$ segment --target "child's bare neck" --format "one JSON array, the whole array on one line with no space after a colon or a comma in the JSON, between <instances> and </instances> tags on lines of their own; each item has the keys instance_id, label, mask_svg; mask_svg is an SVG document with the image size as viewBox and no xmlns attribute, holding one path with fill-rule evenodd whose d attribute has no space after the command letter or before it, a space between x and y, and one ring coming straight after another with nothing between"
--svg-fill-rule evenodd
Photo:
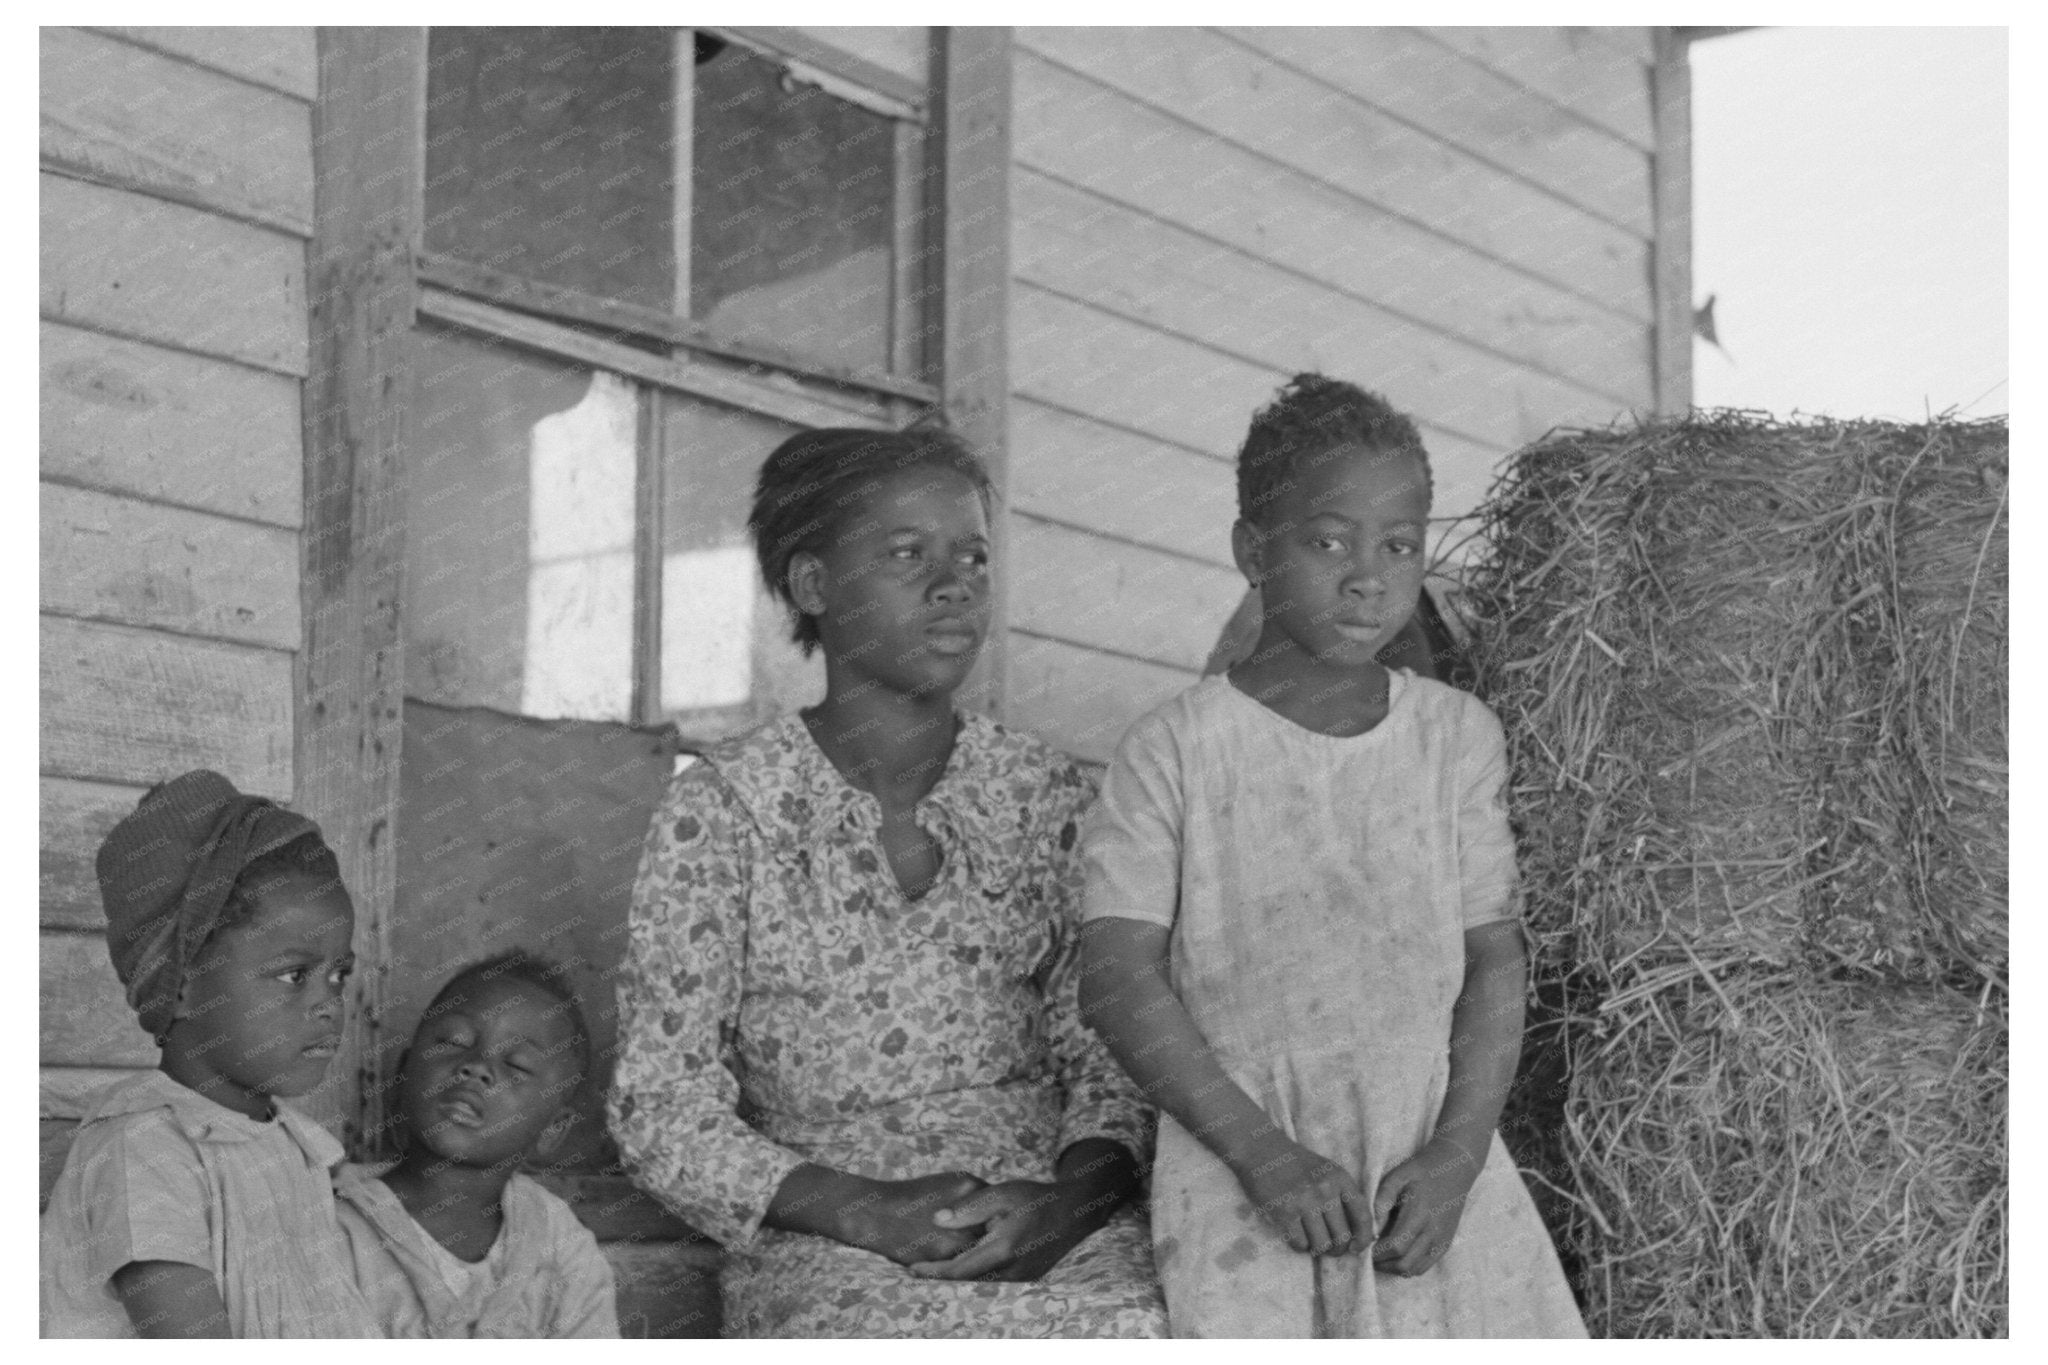
<instances>
[{"instance_id":1,"label":"child's bare neck","mask_svg":"<svg viewBox=\"0 0 2048 1365\"><path fill-rule=\"evenodd\" d=\"M166 1040L160 1059L158 1070L184 1087L228 1109L259 1121L275 1119L277 1108L271 1097L239 1085L197 1061L175 1030Z\"/></svg>"},{"instance_id":2,"label":"child's bare neck","mask_svg":"<svg viewBox=\"0 0 2048 1365\"><path fill-rule=\"evenodd\" d=\"M1386 718L1389 700L1389 675L1384 667L1374 662L1359 668L1329 669L1305 666L1290 656L1261 660L1255 650L1253 657L1229 670L1228 681L1248 697L1300 727L1336 738L1354 737L1372 730Z\"/></svg>"},{"instance_id":3,"label":"child's bare neck","mask_svg":"<svg viewBox=\"0 0 2048 1365\"><path fill-rule=\"evenodd\" d=\"M474 1262L488 1253L502 1227L504 1192L515 1169L511 1164L489 1167L464 1166L426 1154L410 1152L381 1177L413 1219L455 1257Z\"/></svg>"}]
</instances>

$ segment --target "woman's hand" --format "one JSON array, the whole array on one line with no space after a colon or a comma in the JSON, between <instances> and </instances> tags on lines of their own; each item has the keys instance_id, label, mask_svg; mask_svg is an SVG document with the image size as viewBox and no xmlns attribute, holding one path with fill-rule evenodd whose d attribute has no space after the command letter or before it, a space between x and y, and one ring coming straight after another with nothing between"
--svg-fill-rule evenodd
<instances>
[{"instance_id":1,"label":"woman's hand","mask_svg":"<svg viewBox=\"0 0 2048 1365\"><path fill-rule=\"evenodd\" d=\"M1354 1176L1319 1154L1297 1144L1275 1128L1230 1164L1250 1200L1293 1250L1316 1255L1345 1255L1363 1251L1371 1241L1375 1225L1372 1204Z\"/></svg>"},{"instance_id":2,"label":"woman's hand","mask_svg":"<svg viewBox=\"0 0 2048 1365\"><path fill-rule=\"evenodd\" d=\"M843 1241L907 1266L959 1256L977 1243L977 1226L939 1223L934 1215L987 1189L986 1181L965 1172L945 1172L899 1181L865 1180L863 1191L836 1211Z\"/></svg>"},{"instance_id":3,"label":"woman's hand","mask_svg":"<svg viewBox=\"0 0 2048 1365\"><path fill-rule=\"evenodd\" d=\"M1064 1152L1052 1181L1015 1180L991 1185L936 1215L942 1226L981 1232L979 1240L961 1255L909 1265L913 1273L935 1279L1033 1281L1044 1275L1072 1248L1102 1226L1138 1187L1137 1163L1120 1143L1093 1137L1075 1143Z\"/></svg>"},{"instance_id":4,"label":"woman's hand","mask_svg":"<svg viewBox=\"0 0 2048 1365\"><path fill-rule=\"evenodd\" d=\"M1455 1235L1467 1195L1481 1168L1471 1155L1443 1138L1436 1138L1383 1177L1376 1195L1375 1212L1384 1231L1372 1250L1375 1270L1403 1276L1422 1275L1439 1261Z\"/></svg>"}]
</instances>

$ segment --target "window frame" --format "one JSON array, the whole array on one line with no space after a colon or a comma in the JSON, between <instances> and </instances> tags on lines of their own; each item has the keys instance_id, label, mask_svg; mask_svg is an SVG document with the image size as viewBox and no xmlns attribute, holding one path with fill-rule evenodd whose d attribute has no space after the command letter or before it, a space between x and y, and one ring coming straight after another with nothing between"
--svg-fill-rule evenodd
<instances>
[{"instance_id":1,"label":"window frame","mask_svg":"<svg viewBox=\"0 0 2048 1365\"><path fill-rule=\"evenodd\" d=\"M941 402L940 388L924 379L932 365L911 307L922 291L915 234L925 207L916 200L929 155L919 167L912 128L927 128L931 119L920 92L901 76L831 48L793 29L702 27L672 28L671 39L679 48L691 47L695 33L707 34L784 65L797 78L895 122L895 227L890 369L886 372L843 367L750 341L724 336L689 319L690 135L695 64L678 60L675 92L677 165L674 217L677 302L674 311L649 308L498 270L446 252L419 252L418 273L431 299L455 293L516 313L536 313L689 352L692 357L785 374L806 383L880 394L930 406ZM470 313L472 330L489 327L490 314ZM701 395L731 404L736 392L726 385L721 392ZM942 44L935 36L931 58L935 84Z\"/></svg>"},{"instance_id":2,"label":"window frame","mask_svg":"<svg viewBox=\"0 0 2048 1365\"><path fill-rule=\"evenodd\" d=\"M305 387L306 520L302 538L302 596L306 625L295 698L296 804L323 825L355 897L358 960L345 1050L315 1113L340 1127L353 1154L373 1154L388 1144L381 1020L393 909L404 686L405 472L419 324L453 326L483 339L621 374L643 385L636 475L635 720L658 720L658 694L662 395L673 393L794 423L899 427L934 404L985 459L1000 498L1007 483L1010 87L1009 29L933 27L929 89L920 102L897 75L788 29L717 30L720 36L773 52L915 112L924 124L924 176L898 179L899 232L908 206L924 214L924 249L898 255L898 300L914 287L925 295L916 378L852 373L703 335L685 319L544 286L423 251L427 28L319 27L320 80L314 108L315 226L309 253L310 374ZM989 639L963 702L998 715L1002 708L1007 602L998 588ZM663 343L667 356L620 338Z\"/></svg>"}]
</instances>

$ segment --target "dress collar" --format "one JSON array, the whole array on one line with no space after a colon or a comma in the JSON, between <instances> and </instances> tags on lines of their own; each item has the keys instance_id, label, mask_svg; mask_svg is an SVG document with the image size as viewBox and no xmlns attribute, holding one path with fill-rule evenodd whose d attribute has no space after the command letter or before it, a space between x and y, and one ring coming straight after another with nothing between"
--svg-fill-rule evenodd
<instances>
[{"instance_id":1,"label":"dress collar","mask_svg":"<svg viewBox=\"0 0 2048 1365\"><path fill-rule=\"evenodd\" d=\"M245 1142L262 1138L282 1128L319 1166L330 1167L341 1160L344 1153L338 1142L317 1123L277 1099L272 1101L276 1116L274 1121L257 1120L220 1105L157 1070L145 1071L102 1092L91 1107L84 1122L167 1108L178 1126L192 1140L219 1143Z\"/></svg>"},{"instance_id":2,"label":"dress collar","mask_svg":"<svg viewBox=\"0 0 2048 1365\"><path fill-rule=\"evenodd\" d=\"M817 848L849 830L868 840L879 832L880 806L875 797L850 785L815 742L801 715L794 713L708 751L704 756L765 834L774 831L777 844L792 835L800 847ZM1035 787L1019 738L979 713L960 713L960 726L944 772L914 809L919 823L942 842L948 861L959 858L983 887L1008 885L1020 867L1032 812L1026 802L1010 799L1014 786Z\"/></svg>"}]
</instances>

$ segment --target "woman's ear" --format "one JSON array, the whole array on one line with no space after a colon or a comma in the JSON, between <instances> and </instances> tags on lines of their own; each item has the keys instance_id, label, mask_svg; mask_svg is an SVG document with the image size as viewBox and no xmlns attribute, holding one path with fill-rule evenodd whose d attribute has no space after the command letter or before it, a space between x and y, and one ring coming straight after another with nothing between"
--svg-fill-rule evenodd
<instances>
[{"instance_id":1,"label":"woman's ear","mask_svg":"<svg viewBox=\"0 0 2048 1365\"><path fill-rule=\"evenodd\" d=\"M1262 536L1258 529L1242 518L1233 523L1231 535L1233 554L1237 567L1250 585L1256 588L1260 584L1262 572L1261 563L1261 550Z\"/></svg>"},{"instance_id":2,"label":"woman's ear","mask_svg":"<svg viewBox=\"0 0 2048 1365\"><path fill-rule=\"evenodd\" d=\"M815 616L825 611L824 588L826 570L822 558L808 551L797 551L792 555L787 568L785 580L791 599L803 614Z\"/></svg>"}]
</instances>

